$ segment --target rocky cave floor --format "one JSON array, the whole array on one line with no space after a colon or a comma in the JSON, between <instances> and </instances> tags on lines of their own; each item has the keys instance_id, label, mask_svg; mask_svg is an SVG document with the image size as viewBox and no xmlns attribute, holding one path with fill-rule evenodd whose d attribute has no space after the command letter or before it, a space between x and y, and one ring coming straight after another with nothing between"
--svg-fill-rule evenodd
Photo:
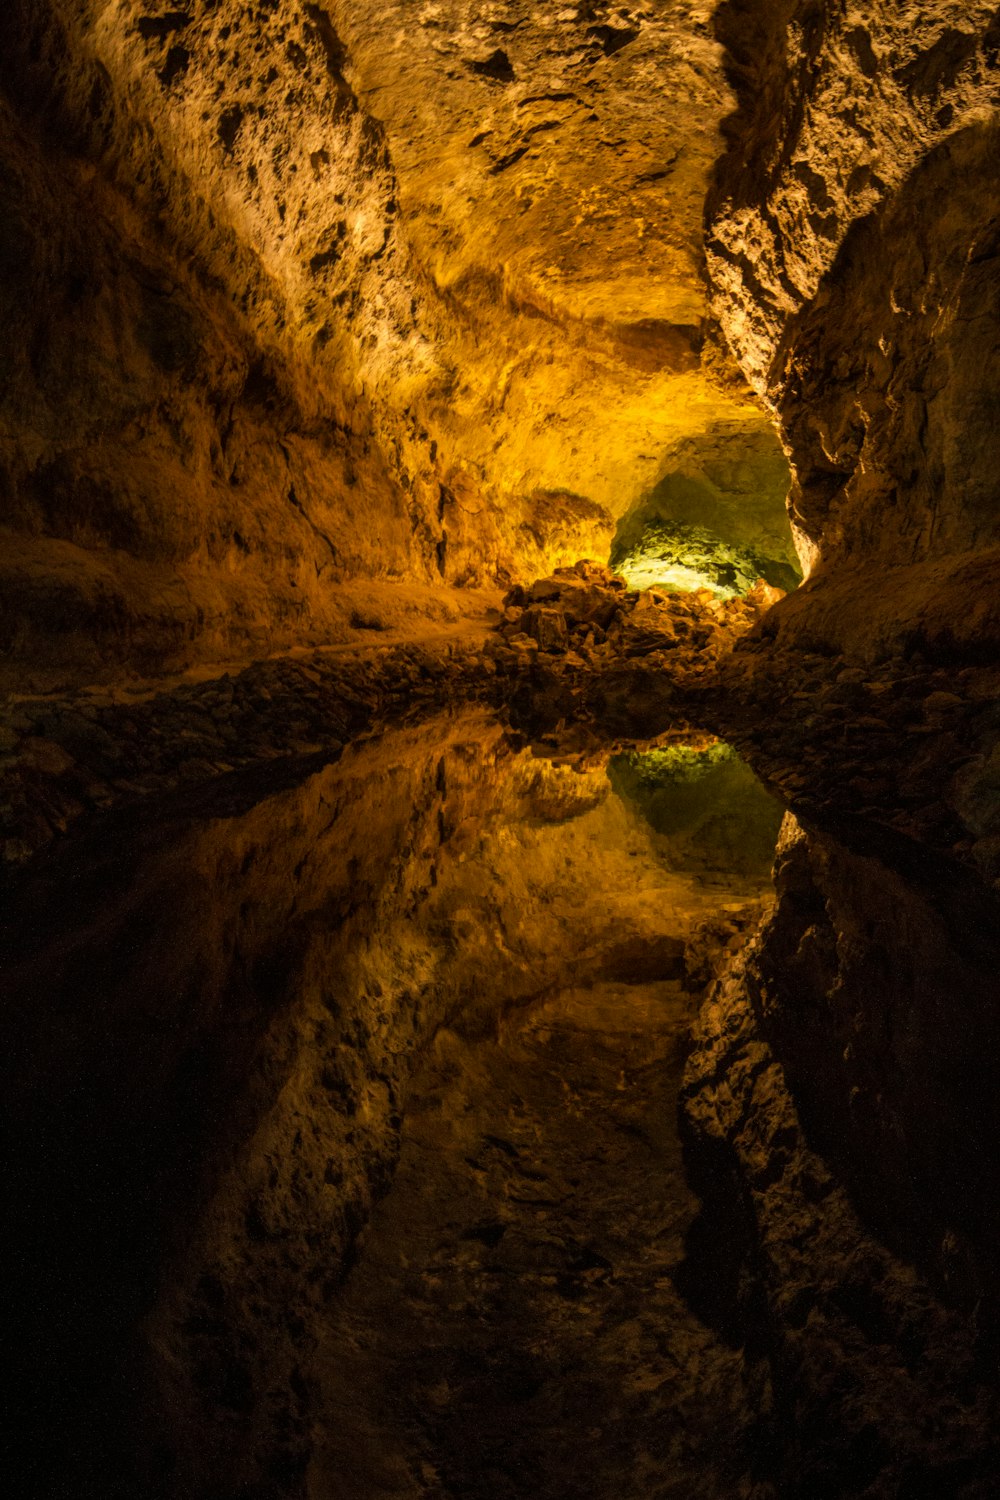
<instances>
[{"instance_id":1,"label":"rocky cave floor","mask_svg":"<svg viewBox=\"0 0 1000 1500\"><path fill-rule=\"evenodd\" d=\"M873 1232L801 1129L784 1071L756 1028L744 971L766 884L716 872L677 885L644 833L591 831L589 849L566 844L565 820L584 830L611 750L722 734L798 816L882 855L914 846L992 881L999 843L981 790L996 738L1000 676L988 663L929 661L918 645L861 669L823 651L772 652L762 621L773 594L722 603L706 595L636 595L595 565L579 565L510 595L488 631L478 622L431 640L293 653L203 680L23 697L10 702L2 731L6 874L16 921L74 848L130 841L149 816L169 830L248 817L330 774L345 753L377 755L381 736L414 733L413 788L361 777L377 822L384 804L418 808L443 849L457 850L452 764L438 745L454 733L422 727L434 712L501 714L505 752L564 789L531 792L528 825L552 825L553 847L521 838L510 900L518 911L538 905L532 939L510 968L510 913L484 919L469 892L487 868L502 883L510 851L502 842L436 864L405 909L407 921L452 890L448 921L483 926L486 948L468 947L470 1015L452 997L416 1047L413 1077L402 1084L398 1056L373 1068L388 1102L358 1106L354 1083L325 1080L324 1106L386 1137L352 1173L366 1182L337 1242L347 1281L312 1302L322 1218L303 1260L244 1206L233 1315L203 1289L233 1271L233 1252L200 1251L198 1289L152 1338L176 1373L185 1367L216 1412L206 1425L174 1391L180 1430L159 1410L139 1487L80 1478L80 1493L409 1500L611 1497L978 1497L993 1494L998 1406L990 1320L972 1292L947 1299ZM354 841L336 855L353 893L339 898L345 948L391 942L351 925L371 896L357 874L359 839L383 848L360 809ZM285 1375L279 1341L239 1323L303 1324ZM641 919L610 904L594 937L595 900L615 886L623 900L642 890ZM292 1158L296 1163L310 1100L296 1083ZM295 894L315 831L303 816L301 857L285 881ZM228 1482L226 1447L246 1443ZM597 863L594 840L608 845L618 863ZM63 944L58 913L49 912L53 949ZM517 888L525 867L537 876L529 893ZM59 1151L64 1119L42 1152ZM390 847L418 848L412 829ZM262 1159L289 1151L278 1137Z\"/></svg>"},{"instance_id":2,"label":"rocky cave floor","mask_svg":"<svg viewBox=\"0 0 1000 1500\"><path fill-rule=\"evenodd\" d=\"M963 771L988 765L1000 728L1000 674L992 663L914 639L861 666L803 641L776 652L759 623L780 592L763 584L742 599L719 601L707 589L693 594L630 591L608 569L584 562L507 596L500 620L480 618L407 641L296 651L215 676L203 670L194 680L79 689L69 693L9 695L0 730L0 827L6 867L15 867L81 817L206 785L253 767L315 764L374 724L427 714L429 705L482 700L506 708L548 757L583 764L615 742L651 742L668 730L688 725L721 735L745 752L757 772L797 812L857 817L946 851L992 879L1000 867L1000 838L964 791Z\"/></svg>"}]
</instances>

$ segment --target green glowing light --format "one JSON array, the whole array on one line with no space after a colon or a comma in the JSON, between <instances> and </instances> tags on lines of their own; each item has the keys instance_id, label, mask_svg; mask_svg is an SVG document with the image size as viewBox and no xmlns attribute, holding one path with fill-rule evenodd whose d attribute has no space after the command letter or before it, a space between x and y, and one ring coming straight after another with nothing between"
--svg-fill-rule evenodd
<instances>
[{"instance_id":1,"label":"green glowing light","mask_svg":"<svg viewBox=\"0 0 1000 1500\"><path fill-rule=\"evenodd\" d=\"M709 589L716 598L727 598L737 596L737 587L719 585L711 573L681 564L666 564L658 558L647 558L641 556L626 563L617 565L616 571L625 578L631 589L642 591L657 587L665 592L677 592Z\"/></svg>"},{"instance_id":2,"label":"green glowing light","mask_svg":"<svg viewBox=\"0 0 1000 1500\"><path fill-rule=\"evenodd\" d=\"M613 549L611 563L635 590L658 588L666 592L692 591L706 588L719 600L746 594L760 578L787 590L796 587L799 577L787 563L764 555L754 549L729 542L705 528L666 520L654 520L647 525L638 541L624 550Z\"/></svg>"}]
</instances>

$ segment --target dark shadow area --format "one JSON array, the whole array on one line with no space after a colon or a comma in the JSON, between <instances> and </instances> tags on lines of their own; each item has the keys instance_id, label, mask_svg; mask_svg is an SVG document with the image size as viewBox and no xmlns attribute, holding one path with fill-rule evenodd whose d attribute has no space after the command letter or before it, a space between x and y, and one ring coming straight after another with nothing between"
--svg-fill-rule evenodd
<instances>
[{"instance_id":1,"label":"dark shadow area","mask_svg":"<svg viewBox=\"0 0 1000 1500\"><path fill-rule=\"evenodd\" d=\"M600 1091L614 1124L613 1147L632 1174L636 1222L671 1265L659 1224L674 1220L648 1185L650 1147L671 1139L684 1027L692 1004L684 957L690 933L729 897L746 906L765 884L764 868L725 872L726 840L710 818L712 793L740 800L732 772L678 780L701 799L663 834L614 795L603 765L581 772L539 757L488 714L468 712L389 732L343 750L333 764L309 755L147 801L145 807L86 817L6 882L3 1116L9 1371L18 1393L8 1431L8 1470L28 1498L300 1496L323 1399L315 1352L374 1205L393 1180L412 1076L443 1027L488 1062L505 1016L552 1003L554 1022L539 1031L538 1087L579 1192L559 1251L530 1205L550 1194L523 1146L510 1189L528 1194L518 1235L503 1232L510 1205L485 1198L458 1239L459 1257L523 1255L527 1276L539 1256L554 1265L555 1289L510 1287L509 1306L482 1305L500 1344L516 1325L526 1361L489 1359L466 1393L472 1426L497 1401L540 1405L539 1454L560 1497L560 1446L545 1454L560 1355L529 1349L534 1297L570 1348L580 1309L591 1298L611 1329L626 1326L608 1247L594 1247L587 1152L604 1152L600 1130L584 1152L554 1068L568 1047L586 1090L599 1037ZM649 1271L635 1264L613 1205L614 1257L641 1307ZM661 1419L639 1383L629 1408L654 1429ZM485 1131L506 1163L517 1120ZM617 1088L627 1045L637 1093ZM458 1319L458 1366L468 1373L465 1318ZM596 1400L587 1380L575 1396L583 1420ZM699 837L716 840L703 868L692 853ZM497 1110L509 1109L518 1089L495 1086ZM678 1212L687 1211L683 1178L671 1167ZM634 1367L626 1339L614 1370Z\"/></svg>"}]
</instances>

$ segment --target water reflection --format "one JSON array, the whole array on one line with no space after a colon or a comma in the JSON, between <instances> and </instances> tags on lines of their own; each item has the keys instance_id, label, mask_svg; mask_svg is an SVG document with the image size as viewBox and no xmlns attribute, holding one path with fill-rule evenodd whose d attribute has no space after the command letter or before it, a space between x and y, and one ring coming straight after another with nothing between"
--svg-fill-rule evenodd
<instances>
[{"instance_id":1,"label":"water reflection","mask_svg":"<svg viewBox=\"0 0 1000 1500\"><path fill-rule=\"evenodd\" d=\"M617 754L608 763L608 775L615 793L632 806L656 834L656 845L670 868L710 878L768 878L784 810L732 748L720 740Z\"/></svg>"},{"instance_id":2,"label":"water reflection","mask_svg":"<svg viewBox=\"0 0 1000 1500\"><path fill-rule=\"evenodd\" d=\"M84 829L28 870L8 912L6 1109L12 1298L22 1309L27 1403L46 1434L56 1429L79 1496L137 1484L144 1495L258 1493L262 1473L286 1474L290 1494L310 1450L317 1327L353 1258L359 1230L391 1180L413 1074L441 1026L487 1036L504 1013L582 985L626 997L647 983L684 987L684 950L693 927L715 912L727 877L740 901L762 888L765 871L746 857L748 789L728 754L682 776L683 754L658 752L674 779L641 774L635 757L581 771L536 756L491 716L471 712L372 737L297 785L229 787L225 803L171 804ZM37 1464L57 1458L59 1445L24 1427ZM122 1412L135 1415L141 1453L126 1453ZM725 876L727 839L739 860Z\"/></svg>"}]
</instances>

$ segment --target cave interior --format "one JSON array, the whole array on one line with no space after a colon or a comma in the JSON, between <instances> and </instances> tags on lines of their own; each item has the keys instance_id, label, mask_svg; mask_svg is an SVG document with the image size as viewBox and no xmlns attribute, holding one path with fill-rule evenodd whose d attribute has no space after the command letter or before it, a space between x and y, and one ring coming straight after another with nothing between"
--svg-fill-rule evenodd
<instances>
[{"instance_id":1,"label":"cave interior","mask_svg":"<svg viewBox=\"0 0 1000 1500\"><path fill-rule=\"evenodd\" d=\"M0 15L0 803L8 1493L48 1500L993 1500L1000 1470L1000 9L990 0L353 0L7 0Z\"/></svg>"}]
</instances>

